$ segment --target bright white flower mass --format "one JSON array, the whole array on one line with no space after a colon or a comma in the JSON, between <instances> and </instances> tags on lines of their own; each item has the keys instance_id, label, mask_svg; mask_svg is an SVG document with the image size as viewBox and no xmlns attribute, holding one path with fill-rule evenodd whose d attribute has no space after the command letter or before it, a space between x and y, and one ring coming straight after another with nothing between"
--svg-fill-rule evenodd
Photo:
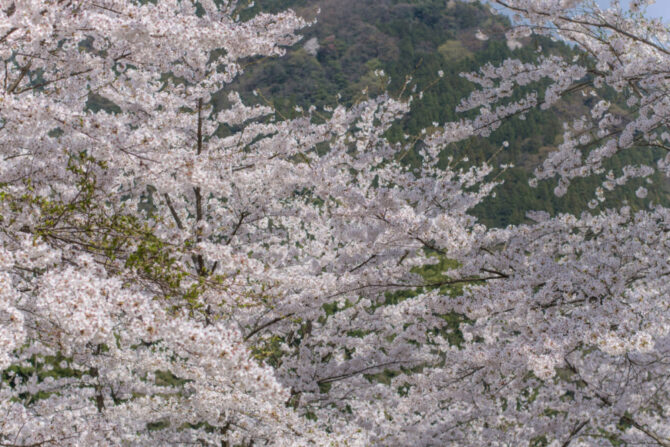
<instances>
[{"instance_id":1,"label":"bright white flower mass","mask_svg":"<svg viewBox=\"0 0 670 447\"><path fill-rule=\"evenodd\" d=\"M237 2L161 0L153 2L2 0L0 11L0 123L0 446L148 445L266 446L567 446L670 445L670 209L599 209L608 191L634 177L649 177L652 167L629 166L607 176L590 211L577 216L533 213L528 223L501 229L487 229L468 213L494 189L488 164L466 168L440 157L448 144L491 134L507 118L556 103L563 95L581 89L617 91L630 108L625 120L610 113L611 103L595 100L592 112L566 126L562 142L537 171L535 182L557 178L556 194L564 194L573 179L604 173L603 164L616 153L652 143L665 147L670 114L666 75L670 68L666 29L616 10L602 12L579 0L494 0L524 17L525 30L568 40L591 55L586 66L556 54L528 62L512 59L463 75L478 87L458 108L479 113L422 134L421 165L413 168L398 161L416 144L388 142L387 129L409 111L409 102L384 95L344 108L303 110L299 118L278 121L269 106L246 104L231 91L225 109L214 111L212 97L242 74L245 57L280 55L307 23L292 12L261 14L241 22ZM441 279L421 277L417 267L447 261L451 267ZM115 106L94 111L89 102L102 98ZM658 170L667 171L670 162L659 159Z\"/></svg>"}]
</instances>

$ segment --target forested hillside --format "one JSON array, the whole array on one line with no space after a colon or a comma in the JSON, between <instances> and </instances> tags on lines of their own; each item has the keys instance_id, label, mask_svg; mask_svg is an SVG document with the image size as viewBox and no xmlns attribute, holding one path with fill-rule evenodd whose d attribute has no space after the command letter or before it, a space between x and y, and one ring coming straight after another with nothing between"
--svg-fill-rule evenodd
<instances>
[{"instance_id":1,"label":"forested hillside","mask_svg":"<svg viewBox=\"0 0 670 447\"><path fill-rule=\"evenodd\" d=\"M506 16L494 15L482 4L439 0L262 0L244 12L250 15L263 11L273 12L293 7L303 17L316 18L317 22L303 33L304 39L281 58L266 58L249 61L245 74L231 88L242 89L249 101L271 102L285 118L299 115L294 106L349 104L380 93L386 89L392 94L408 96L415 85L417 92L424 91L421 99L416 97L409 115L391 131L391 138L399 139L403 133L420 137L420 131L437 123L457 120L468 115L455 112L460 101L472 91L473 85L459 74L471 72L488 63L496 64L511 56L527 62L540 55L560 54L571 58L584 56L565 44L536 36L518 41L508 41L504 36L511 23ZM527 186L533 170L562 139L562 122L586 114L598 99L586 88L564 98L558 107L544 111L535 108L522 119L515 118L505 123L489 139L475 138L451 146L444 154L445 159L450 156L464 164L489 160L493 165L513 165L493 174L502 183L495 195L477 207L474 212L486 224L500 226L524 222L527 210L580 213L585 208L605 176L581 181L564 196L559 198L553 192L556 182L540 182L536 189ZM643 180L630 182L626 188L606 192L603 207L611 207L627 202L636 210L650 203L667 203L668 184L660 175L650 178L649 193L644 199L636 197L635 192ZM645 148L632 155L620 155L607 167L616 170L626 165L653 164L659 153ZM419 163L416 153L410 153L403 159L410 163ZM600 96L618 102L613 92L599 92ZM402 88L408 76L413 77L409 88ZM499 150L504 141L509 143L509 149ZM253 98L253 90L262 96L261 100Z\"/></svg>"}]
</instances>

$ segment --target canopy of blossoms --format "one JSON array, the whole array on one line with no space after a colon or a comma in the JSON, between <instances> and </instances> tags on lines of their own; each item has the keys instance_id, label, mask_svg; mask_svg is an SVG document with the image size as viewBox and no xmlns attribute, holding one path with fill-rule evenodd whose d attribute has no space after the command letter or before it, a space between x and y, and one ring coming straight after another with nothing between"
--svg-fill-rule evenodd
<instances>
[{"instance_id":1,"label":"canopy of blossoms","mask_svg":"<svg viewBox=\"0 0 670 447\"><path fill-rule=\"evenodd\" d=\"M574 90L613 88L627 101L628 118L621 118L607 101L597 102L590 114L566 125L562 143L536 173L537 181L558 177L557 195L563 193L574 178L603 174L603 162L618 152L645 146L669 148L668 31L659 21L646 20L637 1L629 13L575 0L494 0L521 17L509 38L541 33L576 43L587 55L574 61L551 56L527 64L513 59L464 76L479 86L459 109L480 111L475 118L447 124L418 141L389 142L385 131L408 111L412 100L384 96L330 109L309 108L297 119L278 119L269 105L246 105L229 85L256 56L280 56L308 23L290 11L241 19L245 5L223 0L0 0L0 343L0 446L130 445L323 446L563 446L670 445L670 211L665 208L600 210L602 194L635 178L670 169L670 157L653 166L630 166L609 175L594 197L593 210L580 216L534 213L526 225L489 230L467 213L493 190L490 165L466 167L450 159L444 168L445 146L474 136L487 137L502 121L537 107L548 107ZM420 266L447 261L452 268L438 281L418 275ZM400 161L410 149L420 153L422 166L410 167ZM517 88L531 87L519 100Z\"/></svg>"}]
</instances>

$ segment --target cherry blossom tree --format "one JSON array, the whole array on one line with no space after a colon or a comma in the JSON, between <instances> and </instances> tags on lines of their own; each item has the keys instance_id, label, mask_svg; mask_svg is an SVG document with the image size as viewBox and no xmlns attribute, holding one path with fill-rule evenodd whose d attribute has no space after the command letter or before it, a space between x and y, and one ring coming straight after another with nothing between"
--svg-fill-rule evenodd
<instances>
[{"instance_id":1,"label":"cherry blossom tree","mask_svg":"<svg viewBox=\"0 0 670 447\"><path fill-rule=\"evenodd\" d=\"M229 85L255 57L280 55L308 23L291 12L242 19L244 5L230 1L2 0L0 18L1 98L0 239L0 446L60 445L438 445L471 446L670 445L669 330L670 215L667 208L599 210L599 198L610 189L670 165L664 158L657 167L632 166L608 175L591 211L578 216L533 213L527 225L488 230L467 213L494 189L489 165L467 167L443 153L447 144L493 132L501 121L553 103L573 91L613 88L628 102L625 117L601 100L588 116L567 124L562 144L537 171L537 181L558 177L558 195L577 177L603 174L605 160L620 151L666 144L667 30L634 8L630 14L577 0L495 0L525 18L509 38L541 33L576 43L585 53L575 61L548 56L530 64L512 60L465 75L479 87L460 107L481 113L404 143L388 142L386 132L412 103L385 95L345 107L305 110L298 119L282 119L264 104L245 104ZM401 160L410 149L421 154L421 167L406 166ZM443 275L422 275L426 265L449 266ZM516 101L514 94L520 86L534 91ZM214 104L223 91L226 104Z\"/></svg>"},{"instance_id":2,"label":"cherry blossom tree","mask_svg":"<svg viewBox=\"0 0 670 447\"><path fill-rule=\"evenodd\" d=\"M668 209L656 204L638 212L623 204L619 209L599 209L607 191L658 170L667 174L668 157L660 156L657 166L626 166L618 173L606 170L607 160L620 152L652 147L667 150L667 99L668 29L659 21L644 17L644 2L631 2L630 12L623 11L617 2L606 11L589 1L494 0L513 14L520 25L510 32L510 38L524 38L533 33L566 40L583 51L583 55L569 61L556 56L542 57L532 64L509 59L498 66L488 65L466 77L481 87L462 102L461 110L480 110L477 118L450 125L431 137L442 142L457 141L464 126L476 135L487 136L505 119L522 115L533 107L548 108L565 95L580 91L597 97L608 88L622 98L618 109L605 100L597 101L589 114L566 124L562 142L536 172L534 182L556 178L556 195L564 194L572 179L600 174L604 179L590 206L594 209L579 216L532 213L528 225L489 231L472 246L473 252L463 263L461 274L495 270L502 278L471 286L442 309L468 317L461 329L465 343L456 350L445 350L444 365L399 379L410 384L407 417L416 417L415 427L442 445L670 445L669 359ZM403 431L400 439L409 444L417 434ZM521 87L525 87L526 96L513 95ZM644 197L647 189L640 185L637 195Z\"/></svg>"},{"instance_id":3,"label":"cherry blossom tree","mask_svg":"<svg viewBox=\"0 0 670 447\"><path fill-rule=\"evenodd\" d=\"M491 188L479 185L489 168L436 170L438 149L429 148L422 172L412 172L395 160L412 147L386 142L383 132L408 109L408 103L383 96L346 109L310 110L297 120L276 120L268 106L245 106L235 92L228 92L228 106L214 111L213 96L226 88L252 57L277 55L299 39L293 33L308 23L291 12L239 20L242 6L234 2L197 1L39 1L3 1L0 28L3 65L2 130L2 268L0 442L4 445L368 445L371 433L335 408L324 418L320 386L401 365L421 365L431 356L404 343L392 350L346 336L354 327L374 331L378 315L366 317L369 307L380 303L384 290L421 284L411 268L424 263L429 234L443 234L455 251L467 248L475 220L466 214ZM336 302L361 316L343 327L347 313L327 318L324 308ZM381 332L373 335L383 345L392 345ZM356 355L341 356L348 348Z\"/></svg>"}]
</instances>

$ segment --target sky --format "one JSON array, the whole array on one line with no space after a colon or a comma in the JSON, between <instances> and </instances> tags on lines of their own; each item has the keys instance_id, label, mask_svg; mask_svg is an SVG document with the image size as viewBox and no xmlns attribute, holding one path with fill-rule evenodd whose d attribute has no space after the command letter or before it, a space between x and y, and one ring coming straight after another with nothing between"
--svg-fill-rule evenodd
<instances>
[{"instance_id":1,"label":"sky","mask_svg":"<svg viewBox=\"0 0 670 447\"><path fill-rule=\"evenodd\" d=\"M670 0L656 0L655 4L650 6L647 10L648 15L655 17L662 17L664 22L670 22ZM609 5L610 0L597 0L597 1L601 7L605 7ZM630 0L622 0L621 3L627 5Z\"/></svg>"},{"instance_id":2,"label":"sky","mask_svg":"<svg viewBox=\"0 0 670 447\"><path fill-rule=\"evenodd\" d=\"M656 3L647 8L647 14L652 17L661 17L665 23L670 24L670 0L656 0ZM595 0L601 7L605 7L609 6L611 0ZM630 0L620 0L623 5L627 6Z\"/></svg>"}]
</instances>

